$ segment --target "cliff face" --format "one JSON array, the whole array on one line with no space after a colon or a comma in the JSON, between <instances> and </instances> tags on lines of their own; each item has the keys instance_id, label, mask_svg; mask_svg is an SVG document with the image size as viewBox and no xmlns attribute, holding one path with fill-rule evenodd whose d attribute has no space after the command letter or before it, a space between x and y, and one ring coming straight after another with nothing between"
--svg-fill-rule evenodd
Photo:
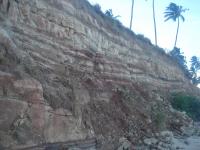
<instances>
[{"instance_id":1,"label":"cliff face","mask_svg":"<svg viewBox=\"0 0 200 150\"><path fill-rule=\"evenodd\" d=\"M119 137L126 137L133 143L137 141L147 134L151 134L155 128L153 117L152 108L156 108L160 103L164 106L163 109L168 107L168 101L166 97L171 91L191 91L196 89L190 86L189 82L185 77L181 69L165 54L150 44L139 39L133 34L111 22L108 18L104 18L96 13L90 5L84 0L1 0L0 3L0 118L0 145L3 147L11 147L30 146L41 143L56 142L97 138L100 143L102 149L113 149L118 143Z\"/></svg>"}]
</instances>

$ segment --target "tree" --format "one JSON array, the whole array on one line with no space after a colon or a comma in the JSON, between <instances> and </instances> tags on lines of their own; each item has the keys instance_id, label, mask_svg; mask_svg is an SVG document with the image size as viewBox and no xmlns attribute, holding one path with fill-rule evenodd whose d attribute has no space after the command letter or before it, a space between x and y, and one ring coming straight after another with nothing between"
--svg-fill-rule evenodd
<instances>
[{"instance_id":1,"label":"tree","mask_svg":"<svg viewBox=\"0 0 200 150\"><path fill-rule=\"evenodd\" d=\"M133 15L133 10L134 4L134 0L132 0L131 12L130 25L130 31L132 29L132 25Z\"/></svg>"},{"instance_id":2,"label":"tree","mask_svg":"<svg viewBox=\"0 0 200 150\"><path fill-rule=\"evenodd\" d=\"M117 20L117 18L121 17L119 15L115 16L114 15L112 11L112 9L109 9L105 11L105 15L115 20Z\"/></svg>"},{"instance_id":3,"label":"tree","mask_svg":"<svg viewBox=\"0 0 200 150\"><path fill-rule=\"evenodd\" d=\"M188 70L187 63L185 57L183 53L181 53L180 48L174 47L174 49L169 53L172 58L178 63L183 70L186 76L191 80L192 84L196 85L200 84L200 76L197 74L200 73L200 59L195 56L192 57L190 62L191 62L190 70L189 68Z\"/></svg>"},{"instance_id":4,"label":"tree","mask_svg":"<svg viewBox=\"0 0 200 150\"><path fill-rule=\"evenodd\" d=\"M200 71L200 60L195 56L194 56L192 57L190 63L191 61L191 65L190 70L192 83L196 85L199 84L200 84L200 77L198 77L197 73L198 75L198 71Z\"/></svg>"},{"instance_id":5,"label":"tree","mask_svg":"<svg viewBox=\"0 0 200 150\"><path fill-rule=\"evenodd\" d=\"M200 70L200 60L195 56L194 55L191 59L191 61L190 61L193 68L194 66L195 70Z\"/></svg>"},{"instance_id":6,"label":"tree","mask_svg":"<svg viewBox=\"0 0 200 150\"><path fill-rule=\"evenodd\" d=\"M155 40L155 44L157 47L157 32L156 23L155 10L155 5L154 0L153 1L152 5L153 11L153 16L154 24L154 28Z\"/></svg>"},{"instance_id":7,"label":"tree","mask_svg":"<svg viewBox=\"0 0 200 150\"><path fill-rule=\"evenodd\" d=\"M171 56L176 60L179 65L180 63L180 65L184 70L188 70L187 67L187 65L186 60L184 55L180 50L180 48L174 47L174 48L170 53Z\"/></svg>"},{"instance_id":8,"label":"tree","mask_svg":"<svg viewBox=\"0 0 200 150\"><path fill-rule=\"evenodd\" d=\"M183 15L181 14L188 10L189 9L185 9L181 6L179 6L174 3L170 3L168 7L167 5L165 12L163 13L165 14L164 17L166 18L165 21L165 22L171 19L176 22L177 20L177 28L175 40L174 47L176 47L177 39L179 30L180 18L181 18L184 23L185 19Z\"/></svg>"},{"instance_id":9,"label":"tree","mask_svg":"<svg viewBox=\"0 0 200 150\"><path fill-rule=\"evenodd\" d=\"M95 11L99 14L103 14L101 8L102 7L98 4L96 4L93 6Z\"/></svg>"},{"instance_id":10,"label":"tree","mask_svg":"<svg viewBox=\"0 0 200 150\"><path fill-rule=\"evenodd\" d=\"M156 22L155 9L155 2L156 1L152 0L152 4L153 16L154 28L154 32L155 44L157 47L157 33ZM146 1L147 1L148 0L146 0Z\"/></svg>"}]
</instances>

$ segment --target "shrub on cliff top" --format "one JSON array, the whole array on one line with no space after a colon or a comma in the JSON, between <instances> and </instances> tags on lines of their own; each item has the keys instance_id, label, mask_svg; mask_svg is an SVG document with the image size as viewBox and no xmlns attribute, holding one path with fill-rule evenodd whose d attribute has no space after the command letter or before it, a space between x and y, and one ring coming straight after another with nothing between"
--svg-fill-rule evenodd
<instances>
[{"instance_id":1,"label":"shrub on cliff top","mask_svg":"<svg viewBox=\"0 0 200 150\"><path fill-rule=\"evenodd\" d=\"M103 18L106 19L106 18L111 22L113 27L117 27L120 28L124 27L120 21L118 19L120 16L119 15L115 16L114 15L112 11L112 9L109 9L104 12L106 13L103 13L103 12L100 5L99 4L95 4L94 6L93 4L94 11Z\"/></svg>"},{"instance_id":2,"label":"shrub on cliff top","mask_svg":"<svg viewBox=\"0 0 200 150\"><path fill-rule=\"evenodd\" d=\"M117 20L117 18L121 17L119 15L115 16L114 15L112 11L112 9L108 9L107 11L106 9L105 15L115 20Z\"/></svg>"},{"instance_id":3,"label":"shrub on cliff top","mask_svg":"<svg viewBox=\"0 0 200 150\"><path fill-rule=\"evenodd\" d=\"M151 45L152 45L151 40L143 35L144 34L138 34L137 37L139 39Z\"/></svg>"},{"instance_id":4,"label":"shrub on cliff top","mask_svg":"<svg viewBox=\"0 0 200 150\"><path fill-rule=\"evenodd\" d=\"M101 15L102 17L104 14L101 9L101 6L99 4L95 4L93 7L96 13Z\"/></svg>"},{"instance_id":5,"label":"shrub on cliff top","mask_svg":"<svg viewBox=\"0 0 200 150\"><path fill-rule=\"evenodd\" d=\"M197 98L196 97L183 94L179 93L180 94L174 94L172 99L171 102L173 108L178 110L181 111L185 111L187 115L191 117L194 121L200 121L200 100Z\"/></svg>"}]
</instances>

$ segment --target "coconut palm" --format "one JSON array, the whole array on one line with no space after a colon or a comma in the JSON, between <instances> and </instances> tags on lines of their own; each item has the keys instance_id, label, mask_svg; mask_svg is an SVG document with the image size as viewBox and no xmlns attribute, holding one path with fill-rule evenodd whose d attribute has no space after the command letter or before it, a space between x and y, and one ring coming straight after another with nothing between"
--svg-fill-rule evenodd
<instances>
[{"instance_id":1,"label":"coconut palm","mask_svg":"<svg viewBox=\"0 0 200 150\"><path fill-rule=\"evenodd\" d=\"M163 13L165 14L164 17L166 18L165 21L165 22L171 19L176 22L176 21L178 22L177 27L176 35L175 40L174 47L176 47L177 40L179 29L180 19L180 17L183 22L185 21L184 15L183 17L182 13L183 13L187 10L189 9L185 9L181 6L178 6L178 5L174 3L170 3L168 7L167 5L165 12Z\"/></svg>"},{"instance_id":2,"label":"coconut palm","mask_svg":"<svg viewBox=\"0 0 200 150\"><path fill-rule=\"evenodd\" d=\"M153 16L154 28L154 32L155 44L157 47L157 33L156 22L155 9L155 2L156 1L152 0L152 4ZM146 1L147 1L148 0L146 0Z\"/></svg>"},{"instance_id":3,"label":"coconut palm","mask_svg":"<svg viewBox=\"0 0 200 150\"><path fill-rule=\"evenodd\" d=\"M133 15L133 10L134 4L134 0L132 0L131 12L130 25L130 31L132 29L132 25Z\"/></svg>"},{"instance_id":4,"label":"coconut palm","mask_svg":"<svg viewBox=\"0 0 200 150\"><path fill-rule=\"evenodd\" d=\"M154 0L152 1L153 3L152 4L153 12L153 16L154 24L154 28L155 40L155 44L157 47L157 32L156 23L155 10L155 5Z\"/></svg>"}]
</instances>

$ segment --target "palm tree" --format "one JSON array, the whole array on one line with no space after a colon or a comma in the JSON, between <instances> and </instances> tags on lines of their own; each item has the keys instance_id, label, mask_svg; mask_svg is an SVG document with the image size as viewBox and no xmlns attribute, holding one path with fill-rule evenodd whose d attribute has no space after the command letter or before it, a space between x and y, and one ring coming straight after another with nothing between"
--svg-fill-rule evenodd
<instances>
[{"instance_id":1,"label":"palm tree","mask_svg":"<svg viewBox=\"0 0 200 150\"><path fill-rule=\"evenodd\" d=\"M130 25L130 31L132 27L133 14L134 1L135 0L132 0L131 12Z\"/></svg>"},{"instance_id":2,"label":"palm tree","mask_svg":"<svg viewBox=\"0 0 200 150\"><path fill-rule=\"evenodd\" d=\"M184 23L185 19L183 15L181 14L183 13L187 10L189 9L183 9L183 7L181 6L179 6L174 3L170 3L168 7L166 7L166 9L164 13L166 15L164 16L166 19L165 18L165 22L171 19L174 21L178 21L176 35L175 40L174 47L176 47L177 39L179 30L180 18L181 18Z\"/></svg>"},{"instance_id":3,"label":"palm tree","mask_svg":"<svg viewBox=\"0 0 200 150\"><path fill-rule=\"evenodd\" d=\"M153 14L154 28L154 32L155 42L156 47L157 45L157 33L156 22L155 9L155 4L154 0L152 1L152 5ZM146 1L147 1L148 0L146 0Z\"/></svg>"},{"instance_id":4,"label":"palm tree","mask_svg":"<svg viewBox=\"0 0 200 150\"><path fill-rule=\"evenodd\" d=\"M155 11L155 5L154 0L153 1L152 5L153 11L153 16L154 24L154 28L155 40L155 44L157 47L157 31L156 24Z\"/></svg>"}]
</instances>

